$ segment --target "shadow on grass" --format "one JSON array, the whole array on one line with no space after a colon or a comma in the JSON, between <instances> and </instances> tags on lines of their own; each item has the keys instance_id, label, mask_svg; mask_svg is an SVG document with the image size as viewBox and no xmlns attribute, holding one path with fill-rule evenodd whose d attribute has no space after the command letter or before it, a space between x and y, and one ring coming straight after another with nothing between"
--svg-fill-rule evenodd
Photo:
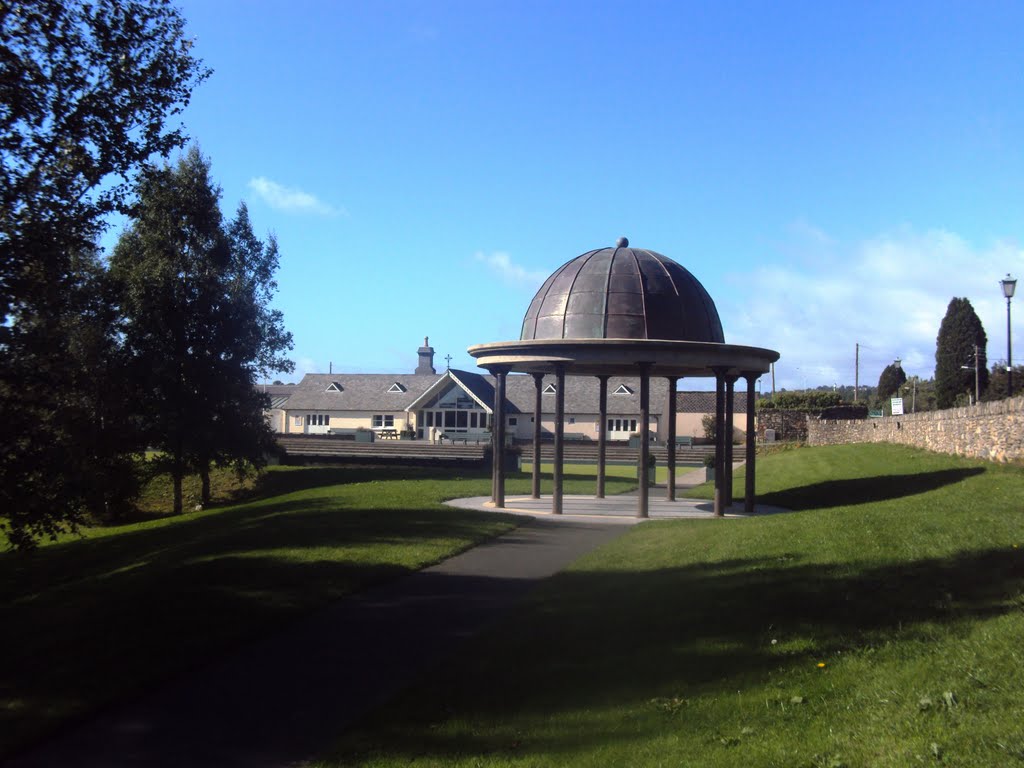
<instances>
[{"instance_id":1,"label":"shadow on grass","mask_svg":"<svg viewBox=\"0 0 1024 768\"><path fill-rule=\"evenodd\" d=\"M851 479L833 480L793 487L782 491L760 494L758 498L759 503L795 510L828 508L892 500L929 492L958 483L985 472L984 467L969 467L910 474L888 475Z\"/></svg>"},{"instance_id":2,"label":"shadow on grass","mask_svg":"<svg viewBox=\"0 0 1024 768\"><path fill-rule=\"evenodd\" d=\"M0 556L0 625L20 629L0 637L0 753L77 712L81 701L95 703L211 659L244 639L375 584L393 579L450 555L497 531L505 516L438 506L427 501L411 509L371 508L366 498L340 498L328 488L280 501L274 498L179 521L173 525L143 528L41 548L27 556L13 552ZM353 480L351 472L288 472L292 488L315 486L329 478Z\"/></svg>"},{"instance_id":3,"label":"shadow on grass","mask_svg":"<svg viewBox=\"0 0 1024 768\"><path fill-rule=\"evenodd\" d=\"M895 642L933 637L935 633L966 633L972 623L1018 610L1024 584L1024 559L1019 552L991 549L953 558L928 559L904 564L857 569L800 564L792 557L707 564L643 572L568 572L557 575L515 618L515 627L502 626L431 677L425 686L365 723L333 755L339 764L352 765L371 755L385 764L480 755L539 756L546 765L562 752L576 756L621 740L640 743L663 736L666 721L652 701L735 695L770 678L783 684L788 674L815 670L817 661L840 662L840 653L861 652ZM628 727L614 727L603 711L623 706L632 709ZM720 723L689 724L713 734ZM801 690L781 687L778 694L785 700Z\"/></svg>"}]
</instances>

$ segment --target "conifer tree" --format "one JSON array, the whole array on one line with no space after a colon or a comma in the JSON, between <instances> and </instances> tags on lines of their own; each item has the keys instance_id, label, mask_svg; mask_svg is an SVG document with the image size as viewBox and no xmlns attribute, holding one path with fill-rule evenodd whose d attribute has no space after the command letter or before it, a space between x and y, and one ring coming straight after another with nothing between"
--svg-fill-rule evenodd
<instances>
[{"instance_id":1,"label":"conifer tree","mask_svg":"<svg viewBox=\"0 0 1024 768\"><path fill-rule=\"evenodd\" d=\"M967 298L953 298L949 304L938 333L936 351L935 385L937 407L941 409L953 407L959 395L975 393L975 354L977 349L978 386L982 394L986 391L989 375L986 362L987 337L981 322Z\"/></svg>"},{"instance_id":2,"label":"conifer tree","mask_svg":"<svg viewBox=\"0 0 1024 768\"><path fill-rule=\"evenodd\" d=\"M882 372L879 379L877 391L877 398L879 402L883 403L895 395L901 385L907 381L907 377L901 366L891 363Z\"/></svg>"},{"instance_id":3,"label":"conifer tree","mask_svg":"<svg viewBox=\"0 0 1024 768\"><path fill-rule=\"evenodd\" d=\"M292 345L280 313L269 307L276 285L272 279L279 260L275 240L266 246L254 236L244 205L226 231L219 208L220 190L211 179L209 161L193 146L175 167L149 168L140 178L137 203L130 227L122 234L111 260L111 273L118 282L125 321L124 340L140 395L149 444L161 450L174 484L174 511L182 512L182 480L186 473L199 472L203 479L203 500L208 502L210 465L245 462L260 464L273 439L263 416L267 398L256 390L257 378L273 371L291 371L291 362L282 355Z\"/></svg>"}]
</instances>

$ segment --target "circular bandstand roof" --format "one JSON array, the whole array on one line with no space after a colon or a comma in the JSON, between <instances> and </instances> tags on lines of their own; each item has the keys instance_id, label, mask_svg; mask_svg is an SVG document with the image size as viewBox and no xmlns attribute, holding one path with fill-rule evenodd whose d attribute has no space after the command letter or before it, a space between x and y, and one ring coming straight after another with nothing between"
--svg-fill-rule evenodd
<instances>
[{"instance_id":1,"label":"circular bandstand roof","mask_svg":"<svg viewBox=\"0 0 1024 768\"><path fill-rule=\"evenodd\" d=\"M650 339L725 343L718 313L713 300L701 284L690 272L673 260L653 251L630 248L626 239L621 237L617 246L589 251L563 265L546 280L531 302L522 326L521 340L578 339Z\"/></svg>"},{"instance_id":2,"label":"circular bandstand roof","mask_svg":"<svg viewBox=\"0 0 1024 768\"><path fill-rule=\"evenodd\" d=\"M568 374L591 375L634 373L639 365L647 367L651 375L711 377L724 371L738 376L766 372L779 356L774 350L726 344L716 305L701 283L682 265L654 251L629 247L628 239L620 238L616 246L591 250L562 265L543 284L525 313L520 340L476 345L468 350L481 367L531 373L547 372L560 367Z\"/></svg>"}]
</instances>

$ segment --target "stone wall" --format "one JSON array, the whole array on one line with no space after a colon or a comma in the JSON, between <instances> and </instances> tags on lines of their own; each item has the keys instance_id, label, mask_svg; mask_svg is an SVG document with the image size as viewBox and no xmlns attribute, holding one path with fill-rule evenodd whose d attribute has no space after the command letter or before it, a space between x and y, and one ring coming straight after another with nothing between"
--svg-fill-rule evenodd
<instances>
[{"instance_id":1,"label":"stone wall","mask_svg":"<svg viewBox=\"0 0 1024 768\"><path fill-rule=\"evenodd\" d=\"M905 444L938 452L1002 462L1024 459L1024 396L1011 399L946 410L854 421L818 420L808 419L808 445L826 445L868 442L885 442Z\"/></svg>"},{"instance_id":2,"label":"stone wall","mask_svg":"<svg viewBox=\"0 0 1024 768\"><path fill-rule=\"evenodd\" d=\"M756 423L758 440L763 443L765 436L765 429L771 429L775 431L775 440L780 441L807 441L808 415L807 411L772 409L766 409L758 410Z\"/></svg>"}]
</instances>

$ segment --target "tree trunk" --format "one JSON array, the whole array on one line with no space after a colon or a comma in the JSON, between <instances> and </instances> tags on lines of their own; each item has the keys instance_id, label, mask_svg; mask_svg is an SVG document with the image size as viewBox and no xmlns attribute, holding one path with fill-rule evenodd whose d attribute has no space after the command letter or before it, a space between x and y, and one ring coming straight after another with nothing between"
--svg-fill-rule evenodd
<instances>
[{"instance_id":1,"label":"tree trunk","mask_svg":"<svg viewBox=\"0 0 1024 768\"><path fill-rule=\"evenodd\" d=\"M173 473L173 512L176 516L182 514L183 505L182 490L182 474L177 467Z\"/></svg>"}]
</instances>

